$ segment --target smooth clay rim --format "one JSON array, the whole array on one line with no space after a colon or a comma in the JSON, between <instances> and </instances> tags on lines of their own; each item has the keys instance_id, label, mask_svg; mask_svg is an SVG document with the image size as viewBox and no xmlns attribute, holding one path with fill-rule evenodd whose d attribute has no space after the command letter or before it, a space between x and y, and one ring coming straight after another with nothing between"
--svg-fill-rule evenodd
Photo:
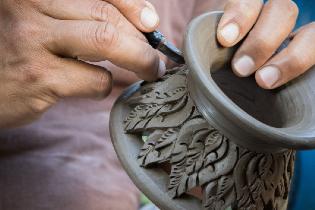
<instances>
[{"instance_id":1,"label":"smooth clay rim","mask_svg":"<svg viewBox=\"0 0 315 210\"><path fill-rule=\"evenodd\" d=\"M308 149L315 148L315 136L303 135L296 135L287 132L290 128L276 128L259 121L247 113L238 106L227 96L223 92L218 86L215 81L211 78L210 69L208 75L204 70L206 66L197 60L201 60L194 46L194 33L203 21L218 21L224 12L219 11L207 13L196 18L190 23L185 39L184 54L186 62L189 66L188 85L190 93L199 110L208 121L212 125L225 134L226 136L240 145L255 151L264 152L279 152L286 148L289 149ZM231 48L229 49L219 49L219 51L227 51L229 52L222 52L231 56L236 49ZM210 27L215 27L211 30L216 30L217 23L213 24L209 24ZM216 20L212 17L216 15ZM217 48L223 48L218 45Z\"/></svg>"}]
</instances>

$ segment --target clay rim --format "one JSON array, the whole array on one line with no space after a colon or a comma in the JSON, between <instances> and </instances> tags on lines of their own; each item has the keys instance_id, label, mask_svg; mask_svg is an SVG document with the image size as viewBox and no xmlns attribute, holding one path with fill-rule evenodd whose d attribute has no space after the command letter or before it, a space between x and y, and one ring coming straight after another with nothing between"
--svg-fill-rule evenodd
<instances>
[{"instance_id":1,"label":"clay rim","mask_svg":"<svg viewBox=\"0 0 315 210\"><path fill-rule=\"evenodd\" d=\"M206 98L217 110L222 116L232 122L238 128L246 131L247 135L255 139L255 141L261 141L260 143L273 145L283 147L281 148L300 149L310 149L315 147L315 136L303 135L294 133L293 126L285 128L276 128L268 125L256 119L247 113L237 105L221 90L213 79L204 73L202 65L198 62L195 62L198 60L197 56L193 51L193 32L201 21L212 15L222 15L222 11L213 12L207 13L196 18L191 22L188 28L185 39L185 46L184 55L186 62L192 72L191 77L194 81L194 88L201 92L208 95ZM203 116L207 119L209 117Z\"/></svg>"}]
</instances>

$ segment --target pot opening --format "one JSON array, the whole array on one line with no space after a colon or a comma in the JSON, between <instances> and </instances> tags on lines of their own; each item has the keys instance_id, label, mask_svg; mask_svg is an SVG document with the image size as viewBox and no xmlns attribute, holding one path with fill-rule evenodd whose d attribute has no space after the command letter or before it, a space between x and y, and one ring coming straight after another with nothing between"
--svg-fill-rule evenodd
<instances>
[{"instance_id":1,"label":"pot opening","mask_svg":"<svg viewBox=\"0 0 315 210\"><path fill-rule=\"evenodd\" d=\"M303 100L296 95L292 95L292 92L286 90L286 88L279 88L275 90L265 90L259 87L256 83L254 76L243 78L236 76L232 71L230 65L219 69L212 66L212 73L211 71L212 78L215 82L226 95L228 97L237 105L247 113L256 119L270 126L277 128L285 128L296 124L303 119L303 114L300 113L304 111Z\"/></svg>"}]
</instances>

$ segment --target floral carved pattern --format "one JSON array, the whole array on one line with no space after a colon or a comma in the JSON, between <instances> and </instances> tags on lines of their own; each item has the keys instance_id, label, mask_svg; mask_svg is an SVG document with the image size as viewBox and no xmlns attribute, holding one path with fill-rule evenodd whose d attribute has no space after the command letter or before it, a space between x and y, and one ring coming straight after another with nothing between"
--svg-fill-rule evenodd
<instances>
[{"instance_id":1,"label":"floral carved pattern","mask_svg":"<svg viewBox=\"0 0 315 210\"><path fill-rule=\"evenodd\" d=\"M196 187L202 187L204 209L219 210L228 208L244 210L282 209L286 208L290 184L293 173L295 151L289 150L275 154L252 152L235 144L207 122L198 111L189 95L186 82L188 69L184 65L170 71L160 81L153 83L143 83L139 91L128 100L128 104L132 109L124 122L126 133L147 137L140 152L138 159L140 165L144 167L159 167L163 162L171 165L170 179L168 189L169 195L174 198L179 197Z\"/></svg>"}]
</instances>

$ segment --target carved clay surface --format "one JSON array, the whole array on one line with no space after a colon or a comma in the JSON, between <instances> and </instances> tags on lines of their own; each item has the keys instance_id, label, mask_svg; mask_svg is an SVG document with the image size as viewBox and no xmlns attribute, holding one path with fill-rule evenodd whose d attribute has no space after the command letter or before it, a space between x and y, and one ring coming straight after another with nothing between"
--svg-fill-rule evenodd
<instances>
[{"instance_id":1,"label":"carved clay surface","mask_svg":"<svg viewBox=\"0 0 315 210\"><path fill-rule=\"evenodd\" d=\"M144 167L160 167L163 162L171 165L168 190L169 196L176 198L181 196L196 187L202 187L204 209L219 210L229 207L242 210L286 209L290 183L293 173L295 151L289 150L277 154L252 152L235 144L232 140L228 139L221 133L207 122L198 111L190 97L187 87L187 69L185 65L169 71L161 80L155 83L143 83L139 91L129 99L128 103L132 109L124 122L126 132L139 136L139 142L142 136L148 136L143 146L138 157L139 164Z\"/></svg>"}]
</instances>

